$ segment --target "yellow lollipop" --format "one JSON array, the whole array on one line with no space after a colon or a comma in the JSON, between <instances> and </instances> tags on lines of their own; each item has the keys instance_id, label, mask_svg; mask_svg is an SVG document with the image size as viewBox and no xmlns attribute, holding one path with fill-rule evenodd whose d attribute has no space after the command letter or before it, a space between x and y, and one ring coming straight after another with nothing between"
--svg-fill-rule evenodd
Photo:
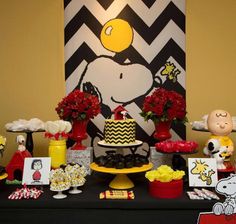
<instances>
[{"instance_id":1,"label":"yellow lollipop","mask_svg":"<svg viewBox=\"0 0 236 224\"><path fill-rule=\"evenodd\" d=\"M104 25L100 35L100 39L103 46L107 49L113 52L120 52L124 50L130 46L133 40L133 31L131 27L127 21L120 19L113 19L109 21Z\"/></svg>"}]
</instances>

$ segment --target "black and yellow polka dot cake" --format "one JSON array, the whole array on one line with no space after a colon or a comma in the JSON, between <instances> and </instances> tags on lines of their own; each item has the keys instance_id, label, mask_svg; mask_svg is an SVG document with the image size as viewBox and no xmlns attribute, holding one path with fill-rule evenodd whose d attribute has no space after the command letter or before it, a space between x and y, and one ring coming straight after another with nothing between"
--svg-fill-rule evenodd
<instances>
[{"instance_id":1,"label":"black and yellow polka dot cake","mask_svg":"<svg viewBox=\"0 0 236 224\"><path fill-rule=\"evenodd\" d=\"M111 119L107 119L105 120L104 135L104 139L105 143L111 144L114 145L125 145L135 143L136 133L136 123L134 119L116 120Z\"/></svg>"}]
</instances>

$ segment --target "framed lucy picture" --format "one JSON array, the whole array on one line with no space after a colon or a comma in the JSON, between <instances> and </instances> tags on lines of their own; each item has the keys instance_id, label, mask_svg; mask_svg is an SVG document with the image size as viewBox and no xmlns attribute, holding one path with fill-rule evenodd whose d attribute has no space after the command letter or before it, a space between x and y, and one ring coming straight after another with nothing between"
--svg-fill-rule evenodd
<instances>
[{"instance_id":1,"label":"framed lucy picture","mask_svg":"<svg viewBox=\"0 0 236 224\"><path fill-rule=\"evenodd\" d=\"M216 160L213 158L189 158L188 161L189 181L189 186L192 187L215 187L218 181L217 170Z\"/></svg>"},{"instance_id":2,"label":"framed lucy picture","mask_svg":"<svg viewBox=\"0 0 236 224\"><path fill-rule=\"evenodd\" d=\"M24 166L23 175L22 184L31 185L48 185L49 183L49 177L51 165L51 158L49 157L34 157L32 158L25 158L24 162Z\"/></svg>"}]
</instances>

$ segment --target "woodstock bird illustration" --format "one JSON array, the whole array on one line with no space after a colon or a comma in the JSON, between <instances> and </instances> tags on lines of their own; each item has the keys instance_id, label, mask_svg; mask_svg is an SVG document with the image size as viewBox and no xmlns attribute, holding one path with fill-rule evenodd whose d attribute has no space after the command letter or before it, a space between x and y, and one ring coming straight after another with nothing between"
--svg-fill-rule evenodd
<instances>
[{"instance_id":1,"label":"woodstock bird illustration","mask_svg":"<svg viewBox=\"0 0 236 224\"><path fill-rule=\"evenodd\" d=\"M195 175L199 175L199 177L197 178L201 179L204 183L205 181L207 185L211 185L212 184L212 180L211 176L216 172L212 170L212 169L208 171L208 175L206 171L208 167L208 165L204 162L203 162L200 160L196 160L196 162L192 162L196 165L192 168L191 173Z\"/></svg>"},{"instance_id":2,"label":"woodstock bird illustration","mask_svg":"<svg viewBox=\"0 0 236 224\"><path fill-rule=\"evenodd\" d=\"M164 75L168 76L166 78L175 83L177 80L177 76L181 73L179 69L176 69L176 65L175 67L174 63L168 62L163 66L165 66L161 72L161 75L165 76Z\"/></svg>"}]
</instances>

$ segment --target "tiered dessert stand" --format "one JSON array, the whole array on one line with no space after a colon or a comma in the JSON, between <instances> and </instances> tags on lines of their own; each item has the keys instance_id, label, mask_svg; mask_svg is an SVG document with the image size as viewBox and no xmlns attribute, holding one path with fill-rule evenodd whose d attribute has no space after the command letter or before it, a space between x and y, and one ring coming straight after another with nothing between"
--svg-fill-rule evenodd
<instances>
[{"instance_id":1,"label":"tiered dessert stand","mask_svg":"<svg viewBox=\"0 0 236 224\"><path fill-rule=\"evenodd\" d=\"M109 187L113 188L114 189L129 189L134 187L134 183L128 178L127 174L143 172L147 171L151 169L152 169L153 165L152 163L146 164L141 167L123 168L124 169L108 168L100 166L99 167L96 163L92 163L90 166L91 169L95 171L104 173L108 173L116 175L114 179L110 182ZM103 141L99 141L98 144L99 146L107 148L112 148L116 149L116 152L122 154L124 153L124 148L130 148L131 152L134 153L137 149L137 147L142 145L143 143L142 141L136 140L135 143L124 145L115 145L106 143ZM131 149L134 148L134 150Z\"/></svg>"}]
</instances>

